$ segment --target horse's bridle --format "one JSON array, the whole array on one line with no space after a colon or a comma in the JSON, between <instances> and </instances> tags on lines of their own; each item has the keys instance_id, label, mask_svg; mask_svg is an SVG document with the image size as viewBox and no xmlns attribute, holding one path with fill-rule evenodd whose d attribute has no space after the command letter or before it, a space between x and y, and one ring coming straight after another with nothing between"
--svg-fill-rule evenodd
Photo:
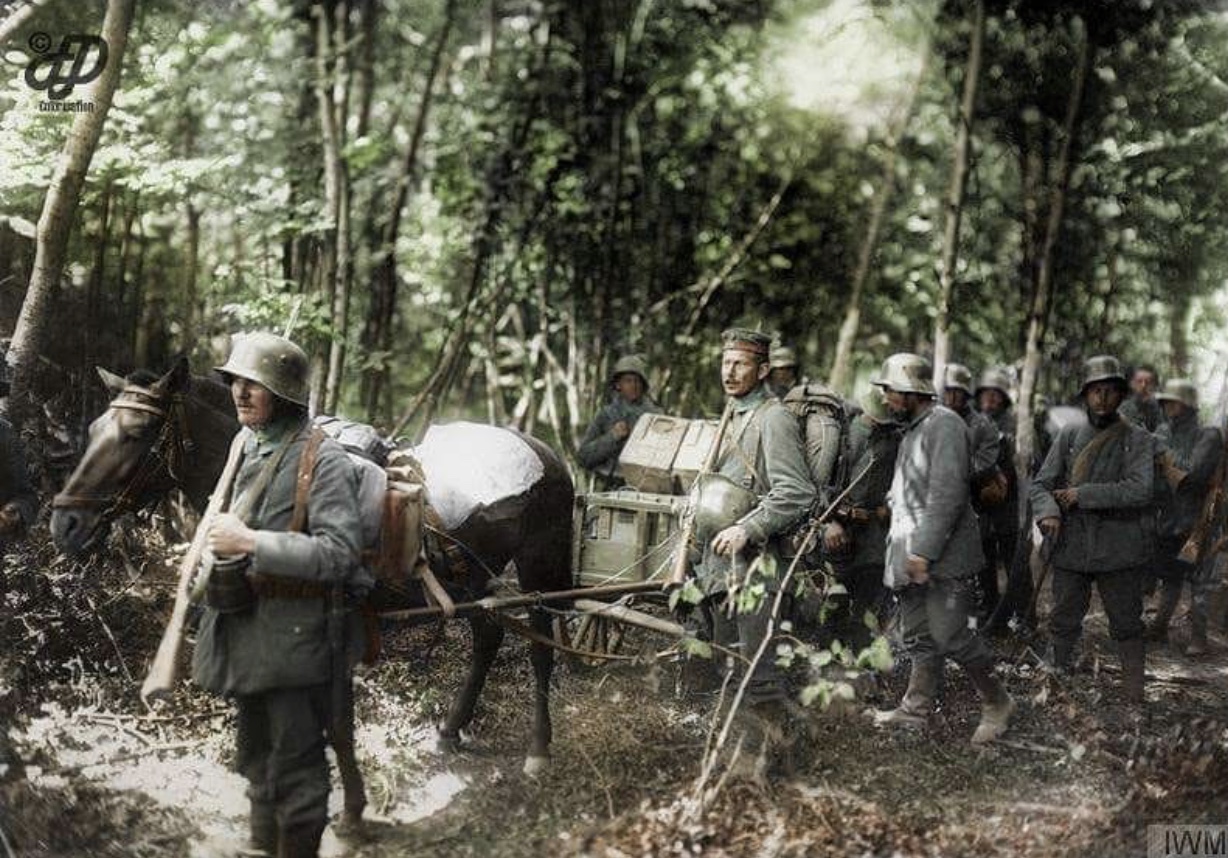
<instances>
[{"instance_id":1,"label":"horse's bridle","mask_svg":"<svg viewBox=\"0 0 1228 858\"><path fill-rule=\"evenodd\" d=\"M53 509L93 508L98 510L99 524L125 512L139 511L147 505L157 490L165 489L182 484L181 477L187 454L196 446L188 434L186 409L183 396L177 393L171 395L169 405L165 404L164 399L150 389L128 384L110 404L108 410L128 410L145 412L162 418L163 422L157 438L143 456L133 476L116 495L79 495L61 492L52 499Z\"/></svg>"}]
</instances>

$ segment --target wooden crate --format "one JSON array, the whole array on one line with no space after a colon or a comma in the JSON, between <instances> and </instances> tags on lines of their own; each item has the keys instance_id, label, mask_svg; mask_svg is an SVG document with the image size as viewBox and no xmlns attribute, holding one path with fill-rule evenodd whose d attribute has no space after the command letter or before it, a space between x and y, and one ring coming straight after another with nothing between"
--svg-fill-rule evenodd
<instances>
[{"instance_id":1,"label":"wooden crate","mask_svg":"<svg viewBox=\"0 0 1228 858\"><path fill-rule=\"evenodd\" d=\"M643 414L636 422L619 456L619 470L628 487L640 492L670 494L673 490L672 466L690 421L683 418L660 414Z\"/></svg>"},{"instance_id":2,"label":"wooden crate","mask_svg":"<svg viewBox=\"0 0 1228 858\"><path fill-rule=\"evenodd\" d=\"M578 586L588 586L633 582L666 577L670 570L670 560L679 520L686 503L685 497L623 490L577 496L573 532L574 579Z\"/></svg>"},{"instance_id":3,"label":"wooden crate","mask_svg":"<svg viewBox=\"0 0 1228 858\"><path fill-rule=\"evenodd\" d=\"M690 420L687 428L674 460L671 470L673 482L672 491L676 494L687 494L707 457L719 427L719 420Z\"/></svg>"}]
</instances>

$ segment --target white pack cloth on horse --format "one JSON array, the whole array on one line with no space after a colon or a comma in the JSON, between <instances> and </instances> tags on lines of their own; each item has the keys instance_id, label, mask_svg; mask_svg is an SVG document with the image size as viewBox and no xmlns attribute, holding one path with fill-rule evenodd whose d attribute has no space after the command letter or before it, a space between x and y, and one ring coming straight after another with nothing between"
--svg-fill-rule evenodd
<instances>
[{"instance_id":1,"label":"white pack cloth on horse","mask_svg":"<svg viewBox=\"0 0 1228 858\"><path fill-rule=\"evenodd\" d=\"M420 464L425 478L428 500L447 530L453 530L465 522L477 509L526 492L544 476L544 466L534 450L515 432L495 426L465 422L430 426L421 444L411 450L412 454Z\"/></svg>"}]
</instances>

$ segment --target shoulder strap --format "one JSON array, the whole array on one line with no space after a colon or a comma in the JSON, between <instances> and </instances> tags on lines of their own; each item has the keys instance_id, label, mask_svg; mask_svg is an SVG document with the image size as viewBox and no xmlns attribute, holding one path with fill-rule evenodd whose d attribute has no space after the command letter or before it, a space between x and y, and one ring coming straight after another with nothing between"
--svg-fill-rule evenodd
<instances>
[{"instance_id":1,"label":"shoulder strap","mask_svg":"<svg viewBox=\"0 0 1228 858\"><path fill-rule=\"evenodd\" d=\"M320 446L327 435L325 431L318 426L313 426L306 441L300 457L295 487L294 509L288 531L293 532L305 532L308 521L308 499L314 473L314 469Z\"/></svg>"},{"instance_id":2,"label":"shoulder strap","mask_svg":"<svg viewBox=\"0 0 1228 858\"><path fill-rule=\"evenodd\" d=\"M1077 487L1087 480L1096 461L1104 449L1111 443L1118 441L1123 441L1130 431L1132 425L1120 419L1117 422L1097 433L1077 455L1072 462L1070 475L1070 483L1072 487Z\"/></svg>"}]
</instances>

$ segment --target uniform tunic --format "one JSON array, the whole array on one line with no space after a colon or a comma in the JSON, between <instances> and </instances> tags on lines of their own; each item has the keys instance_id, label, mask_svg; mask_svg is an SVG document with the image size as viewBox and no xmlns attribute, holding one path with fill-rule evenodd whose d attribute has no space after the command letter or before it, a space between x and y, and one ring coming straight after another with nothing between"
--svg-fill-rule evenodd
<instances>
[{"instance_id":1,"label":"uniform tunic","mask_svg":"<svg viewBox=\"0 0 1228 858\"><path fill-rule=\"evenodd\" d=\"M612 431L614 425L622 420L632 429L642 414L656 414L661 412L660 407L646 394L634 403L629 403L616 393L606 405L595 415L586 432L577 451L577 459L581 465L606 483L602 488L616 488L624 483L616 474L619 455L628 438L616 438Z\"/></svg>"}]
</instances>

